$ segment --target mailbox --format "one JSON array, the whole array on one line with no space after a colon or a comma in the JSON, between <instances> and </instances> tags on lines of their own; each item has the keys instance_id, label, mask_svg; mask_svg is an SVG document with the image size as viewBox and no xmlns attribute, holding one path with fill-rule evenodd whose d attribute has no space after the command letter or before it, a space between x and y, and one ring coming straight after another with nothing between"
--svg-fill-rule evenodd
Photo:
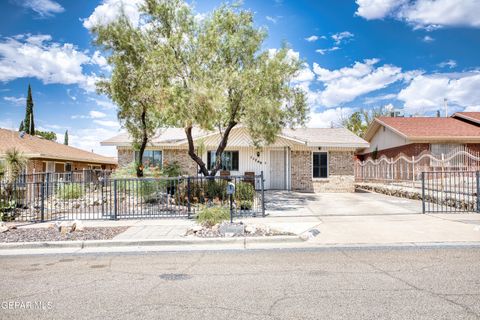
<instances>
[{"instance_id":1,"label":"mailbox","mask_svg":"<svg viewBox=\"0 0 480 320\"><path fill-rule=\"evenodd\" d=\"M227 185L226 190L227 195L233 195L235 192L235 184L231 182L230 181Z\"/></svg>"}]
</instances>

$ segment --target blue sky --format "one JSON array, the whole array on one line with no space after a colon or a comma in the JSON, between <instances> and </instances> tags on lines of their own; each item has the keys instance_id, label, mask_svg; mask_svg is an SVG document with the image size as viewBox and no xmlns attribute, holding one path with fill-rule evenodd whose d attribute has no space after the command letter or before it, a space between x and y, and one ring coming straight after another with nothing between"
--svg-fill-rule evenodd
<instances>
[{"instance_id":1,"label":"blue sky","mask_svg":"<svg viewBox=\"0 0 480 320\"><path fill-rule=\"evenodd\" d=\"M357 109L386 106L400 111L406 115L434 115L438 109L444 112L444 98L448 99L449 113L462 110L480 111L480 0L318 0L312 1L265 0L243 2L243 7L254 12L256 25L268 29L269 36L264 45L265 50L278 48L284 40L290 45L292 57L298 57L306 63L293 84L306 90L311 111L310 126L326 127ZM92 39L87 27L96 22L104 22L115 17L121 0L81 1L27 0L7 0L0 3L0 127L17 128L24 114L27 85L32 85L37 128L55 131L62 141L64 131L69 129L71 145L108 155L115 155L114 149L100 146L99 141L114 135L121 129L116 119L116 106L106 98L95 94L94 81L100 75L108 75L109 67L102 53L91 44ZM198 0L193 4L197 13L206 14L221 2ZM134 22L137 17L136 3L142 0L125 1L126 12Z\"/></svg>"}]
</instances>

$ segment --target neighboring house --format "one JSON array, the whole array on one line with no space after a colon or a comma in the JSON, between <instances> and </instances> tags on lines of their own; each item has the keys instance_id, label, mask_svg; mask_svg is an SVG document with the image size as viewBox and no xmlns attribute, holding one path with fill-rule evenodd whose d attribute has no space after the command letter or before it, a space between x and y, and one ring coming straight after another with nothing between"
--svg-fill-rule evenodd
<instances>
[{"instance_id":1,"label":"neighboring house","mask_svg":"<svg viewBox=\"0 0 480 320\"><path fill-rule=\"evenodd\" d=\"M409 157L416 156L425 151L430 151L433 155L438 156L466 148L475 151L480 151L480 113L476 112L461 112L447 118L437 117L412 117L408 118L400 117L382 117L376 118L367 130L364 138L370 143L369 147L359 152L359 158L364 159L371 157L380 157L384 155L389 158L394 158L401 154L403 154Z\"/></svg>"},{"instance_id":2,"label":"neighboring house","mask_svg":"<svg viewBox=\"0 0 480 320\"><path fill-rule=\"evenodd\" d=\"M362 148L368 147L368 143L344 128L308 128L293 130L283 130L274 143L266 147L255 148L246 128L238 127L232 130L228 140L228 145L223 156L223 170L228 171L230 175L242 175L253 172L258 175L263 171L266 189L274 189L293 190L309 192L354 192L354 152ZM185 174L198 175L198 168L196 164L189 156L187 152L188 146L184 130L180 128L169 128L160 131L147 147L143 158L145 164L162 166L175 161L179 163ZM202 157L209 169L215 161L215 151L220 139L220 134L216 133L193 130L193 136L196 147L202 146L203 152ZM118 151L119 166L124 166L134 161L136 156L132 146L132 141L128 134L124 133L102 142L103 146L116 146Z\"/></svg>"},{"instance_id":3,"label":"neighboring house","mask_svg":"<svg viewBox=\"0 0 480 320\"><path fill-rule=\"evenodd\" d=\"M15 148L22 153L27 159L26 173L53 172L65 172L76 171L86 169L114 169L118 162L113 158L103 156L90 152L55 142L47 140L43 138L19 133L19 132L0 128L0 162L4 157L6 152L10 149Z\"/></svg>"}]
</instances>

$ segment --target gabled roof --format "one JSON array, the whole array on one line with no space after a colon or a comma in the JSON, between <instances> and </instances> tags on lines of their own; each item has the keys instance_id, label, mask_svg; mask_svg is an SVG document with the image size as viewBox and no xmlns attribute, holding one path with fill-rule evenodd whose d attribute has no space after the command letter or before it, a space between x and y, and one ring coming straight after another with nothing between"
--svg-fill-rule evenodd
<instances>
[{"instance_id":1,"label":"gabled roof","mask_svg":"<svg viewBox=\"0 0 480 320\"><path fill-rule=\"evenodd\" d=\"M454 118L456 118L466 120L480 125L480 112L457 112L451 116Z\"/></svg>"},{"instance_id":2,"label":"gabled roof","mask_svg":"<svg viewBox=\"0 0 480 320\"><path fill-rule=\"evenodd\" d=\"M278 135L279 140L283 139L287 140L291 143L309 146L326 146L352 148L363 148L368 147L369 143L360 138L345 128L300 128L298 129L285 129ZM155 137L150 143L151 146L178 146L185 145L186 141L186 136L183 128L168 128L159 130ZM101 145L108 146L131 146L131 138L127 133L123 133L114 137L101 142ZM194 139L209 138L218 134L217 132L209 132L198 129L192 130ZM249 139L229 139L229 146L244 146ZM243 126L237 126L232 132L236 130L243 130Z\"/></svg>"},{"instance_id":3,"label":"gabled roof","mask_svg":"<svg viewBox=\"0 0 480 320\"><path fill-rule=\"evenodd\" d=\"M48 140L35 136L25 134L21 138L19 132L0 128L0 155L5 154L10 149L14 148L23 153L28 158L36 158L58 160L84 162L95 164L117 164L117 161L113 158L102 156L94 153Z\"/></svg>"},{"instance_id":4,"label":"gabled roof","mask_svg":"<svg viewBox=\"0 0 480 320\"><path fill-rule=\"evenodd\" d=\"M480 127L452 117L447 118L435 117L412 117L408 118L400 117L380 117L375 119L368 129L365 135L365 140L370 141L380 127L384 126L401 136L411 141L433 141L437 140L448 141L480 141Z\"/></svg>"}]
</instances>

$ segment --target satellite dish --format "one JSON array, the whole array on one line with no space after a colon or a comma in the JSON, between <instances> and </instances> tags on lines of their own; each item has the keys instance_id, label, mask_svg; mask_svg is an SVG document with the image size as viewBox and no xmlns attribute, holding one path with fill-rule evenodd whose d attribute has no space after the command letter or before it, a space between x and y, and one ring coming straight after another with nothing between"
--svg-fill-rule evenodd
<instances>
[{"instance_id":1,"label":"satellite dish","mask_svg":"<svg viewBox=\"0 0 480 320\"><path fill-rule=\"evenodd\" d=\"M26 133L24 131L20 131L22 132L19 132L19 136L20 138L24 138L24 137Z\"/></svg>"}]
</instances>

